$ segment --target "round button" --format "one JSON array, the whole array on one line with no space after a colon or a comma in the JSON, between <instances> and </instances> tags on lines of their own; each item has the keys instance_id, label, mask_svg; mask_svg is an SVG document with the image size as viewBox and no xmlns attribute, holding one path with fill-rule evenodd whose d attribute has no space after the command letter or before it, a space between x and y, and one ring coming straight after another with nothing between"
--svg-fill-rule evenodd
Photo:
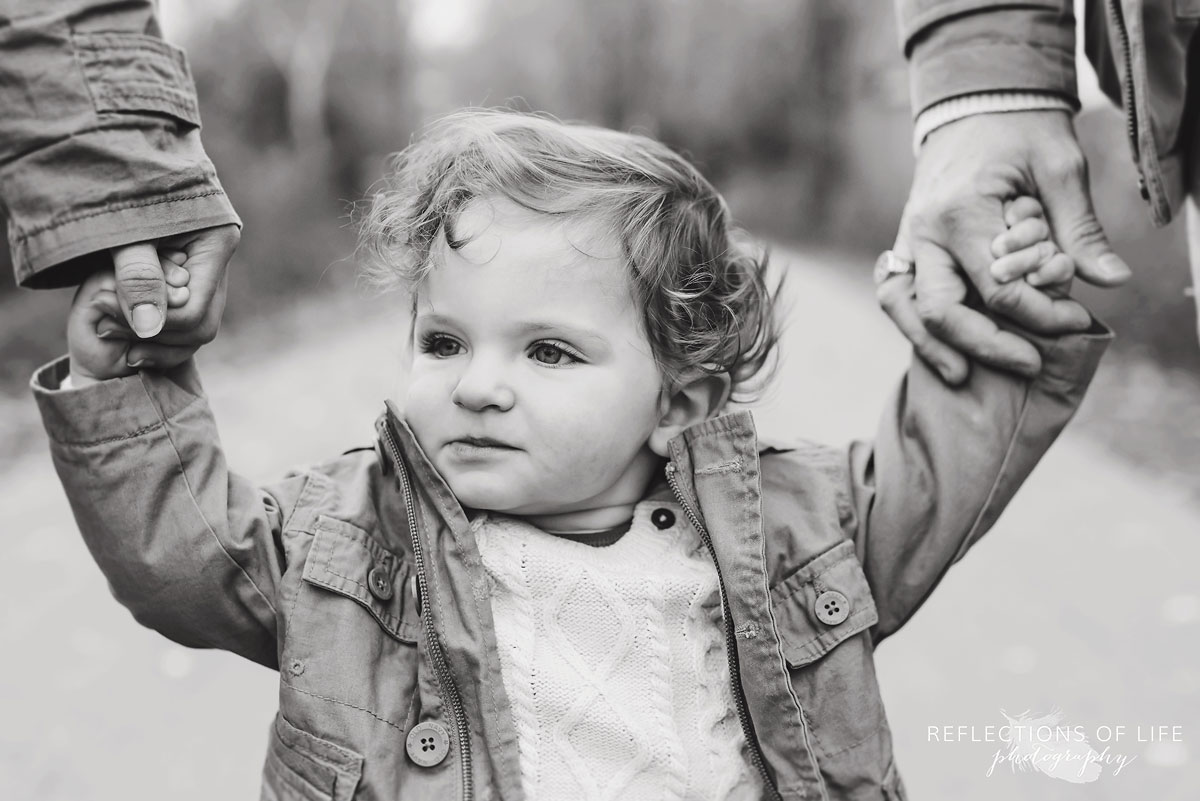
<instances>
[{"instance_id":1,"label":"round button","mask_svg":"<svg viewBox=\"0 0 1200 801\"><path fill-rule=\"evenodd\" d=\"M671 510L664 508L658 508L652 512L650 518L652 523L660 530L665 530L671 527L675 524L675 515Z\"/></svg>"},{"instance_id":2,"label":"round button","mask_svg":"<svg viewBox=\"0 0 1200 801\"><path fill-rule=\"evenodd\" d=\"M368 586L371 594L381 601L387 601L391 599L394 593L391 578L388 572L383 566L377 565L371 569L368 575Z\"/></svg>"},{"instance_id":3,"label":"round button","mask_svg":"<svg viewBox=\"0 0 1200 801\"><path fill-rule=\"evenodd\" d=\"M817 618L822 622L829 625L836 625L841 623L849 616L850 605L845 595L835 590L828 590L820 594L815 601L814 610Z\"/></svg>"},{"instance_id":4,"label":"round button","mask_svg":"<svg viewBox=\"0 0 1200 801\"><path fill-rule=\"evenodd\" d=\"M419 723L410 730L406 740L406 748L408 755L413 762L422 767L430 767L441 763L445 758L449 750L449 735L445 726L438 722L430 720Z\"/></svg>"}]
</instances>

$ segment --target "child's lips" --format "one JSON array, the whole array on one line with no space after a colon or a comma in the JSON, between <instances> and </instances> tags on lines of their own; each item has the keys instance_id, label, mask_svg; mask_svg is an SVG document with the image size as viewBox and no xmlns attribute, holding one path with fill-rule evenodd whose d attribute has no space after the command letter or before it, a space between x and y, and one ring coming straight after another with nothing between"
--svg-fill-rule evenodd
<instances>
[{"instance_id":1,"label":"child's lips","mask_svg":"<svg viewBox=\"0 0 1200 801\"><path fill-rule=\"evenodd\" d=\"M460 458L481 458L515 451L520 449L507 443L487 437L475 437L462 437L449 441L445 447Z\"/></svg>"}]
</instances>

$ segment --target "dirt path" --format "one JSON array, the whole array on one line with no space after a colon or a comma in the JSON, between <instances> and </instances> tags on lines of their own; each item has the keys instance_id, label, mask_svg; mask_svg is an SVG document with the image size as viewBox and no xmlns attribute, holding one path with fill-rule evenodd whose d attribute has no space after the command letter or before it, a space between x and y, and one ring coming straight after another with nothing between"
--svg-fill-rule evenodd
<instances>
[{"instance_id":1,"label":"dirt path","mask_svg":"<svg viewBox=\"0 0 1200 801\"><path fill-rule=\"evenodd\" d=\"M949 576L930 602L877 656L901 770L913 799L1193 799L1200 777L1200 512L1179 489L1154 482L1069 431L1035 473L998 526ZM113 600L80 542L44 448L38 448L0 473L1 561L7 568L6 603L0 617L0 711L0 799L198 799L255 797L276 690L275 675L226 654L184 650L137 626ZM289 467L371 442L371 423L391 385L401 329L377 310L364 315L340 301L327 310L315 305L275 325L270 345L250 346L266 333L252 331L207 353L201 364L232 464L250 476L268 480ZM793 269L794 321L784 342L788 357L778 385L757 414L760 429L836 442L870 433L882 398L902 371L907 352L860 282L843 281L829 271L808 268L801 256ZM1135 758L1121 773L1082 787L1001 766L991 778L984 775L1000 742L930 742L928 727L974 726L980 740L1008 714L1045 712L1061 706L1064 725L1127 727L1109 752ZM1135 726L1181 725L1182 742L1138 743Z\"/></svg>"}]
</instances>

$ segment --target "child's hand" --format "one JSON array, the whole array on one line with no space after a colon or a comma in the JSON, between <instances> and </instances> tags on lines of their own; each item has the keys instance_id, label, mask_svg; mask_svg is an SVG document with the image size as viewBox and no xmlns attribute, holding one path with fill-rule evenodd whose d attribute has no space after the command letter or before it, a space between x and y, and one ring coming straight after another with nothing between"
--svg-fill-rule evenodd
<instances>
[{"instance_id":1,"label":"child's hand","mask_svg":"<svg viewBox=\"0 0 1200 801\"><path fill-rule=\"evenodd\" d=\"M1052 297L1067 297L1075 271L1075 264L1071 257L1061 251L1050 237L1050 230L1041 204L1035 197L1024 196L1005 202L1004 217L1008 230L996 237L991 247L995 259L990 268L993 278L1003 284L1023 277L1030 284L1039 288Z\"/></svg>"},{"instance_id":2,"label":"child's hand","mask_svg":"<svg viewBox=\"0 0 1200 801\"><path fill-rule=\"evenodd\" d=\"M191 356L198 347L165 346L141 340L126 326L117 296L116 278L113 270L101 270L87 279L76 292L69 312L67 329L72 381L76 387L107 379L131 375L141 367L163 369L178 365ZM168 309L184 306L190 294L187 285L190 275L183 265L186 259L183 254L169 251L162 254L162 265L168 286Z\"/></svg>"}]
</instances>

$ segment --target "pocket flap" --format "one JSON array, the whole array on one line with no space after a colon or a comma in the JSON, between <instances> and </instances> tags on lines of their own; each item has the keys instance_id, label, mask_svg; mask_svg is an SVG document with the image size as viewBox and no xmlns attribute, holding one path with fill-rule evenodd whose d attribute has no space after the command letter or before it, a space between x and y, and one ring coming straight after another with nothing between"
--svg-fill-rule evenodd
<instances>
[{"instance_id":1,"label":"pocket flap","mask_svg":"<svg viewBox=\"0 0 1200 801\"><path fill-rule=\"evenodd\" d=\"M365 608L388 633L400 640L411 643L417 642L419 627L417 603L410 588L411 565L403 557L385 548L363 530L344 521L322 516L317 519L314 529L314 541L308 555L303 574L304 581L352 599ZM371 590L372 570L381 571L383 592ZM380 581L378 572L374 581Z\"/></svg>"},{"instance_id":2,"label":"pocket flap","mask_svg":"<svg viewBox=\"0 0 1200 801\"><path fill-rule=\"evenodd\" d=\"M96 112L138 113L149 112L168 114L195 127L200 125L194 85L183 51L154 36L124 32L100 32L96 33L76 33L72 39Z\"/></svg>"},{"instance_id":3,"label":"pocket flap","mask_svg":"<svg viewBox=\"0 0 1200 801\"><path fill-rule=\"evenodd\" d=\"M801 667L818 659L844 640L878 623L877 610L864 573L855 553L853 540L845 540L812 560L771 589L772 604L786 660L791 668ZM845 618L833 623L840 614L834 617L818 615L818 607L838 596L825 593L838 593L846 599Z\"/></svg>"},{"instance_id":4,"label":"pocket flap","mask_svg":"<svg viewBox=\"0 0 1200 801\"><path fill-rule=\"evenodd\" d=\"M363 756L297 728L284 718L282 714L277 714L266 763L267 778L282 780L298 793L314 801L350 801L361 778Z\"/></svg>"}]
</instances>

